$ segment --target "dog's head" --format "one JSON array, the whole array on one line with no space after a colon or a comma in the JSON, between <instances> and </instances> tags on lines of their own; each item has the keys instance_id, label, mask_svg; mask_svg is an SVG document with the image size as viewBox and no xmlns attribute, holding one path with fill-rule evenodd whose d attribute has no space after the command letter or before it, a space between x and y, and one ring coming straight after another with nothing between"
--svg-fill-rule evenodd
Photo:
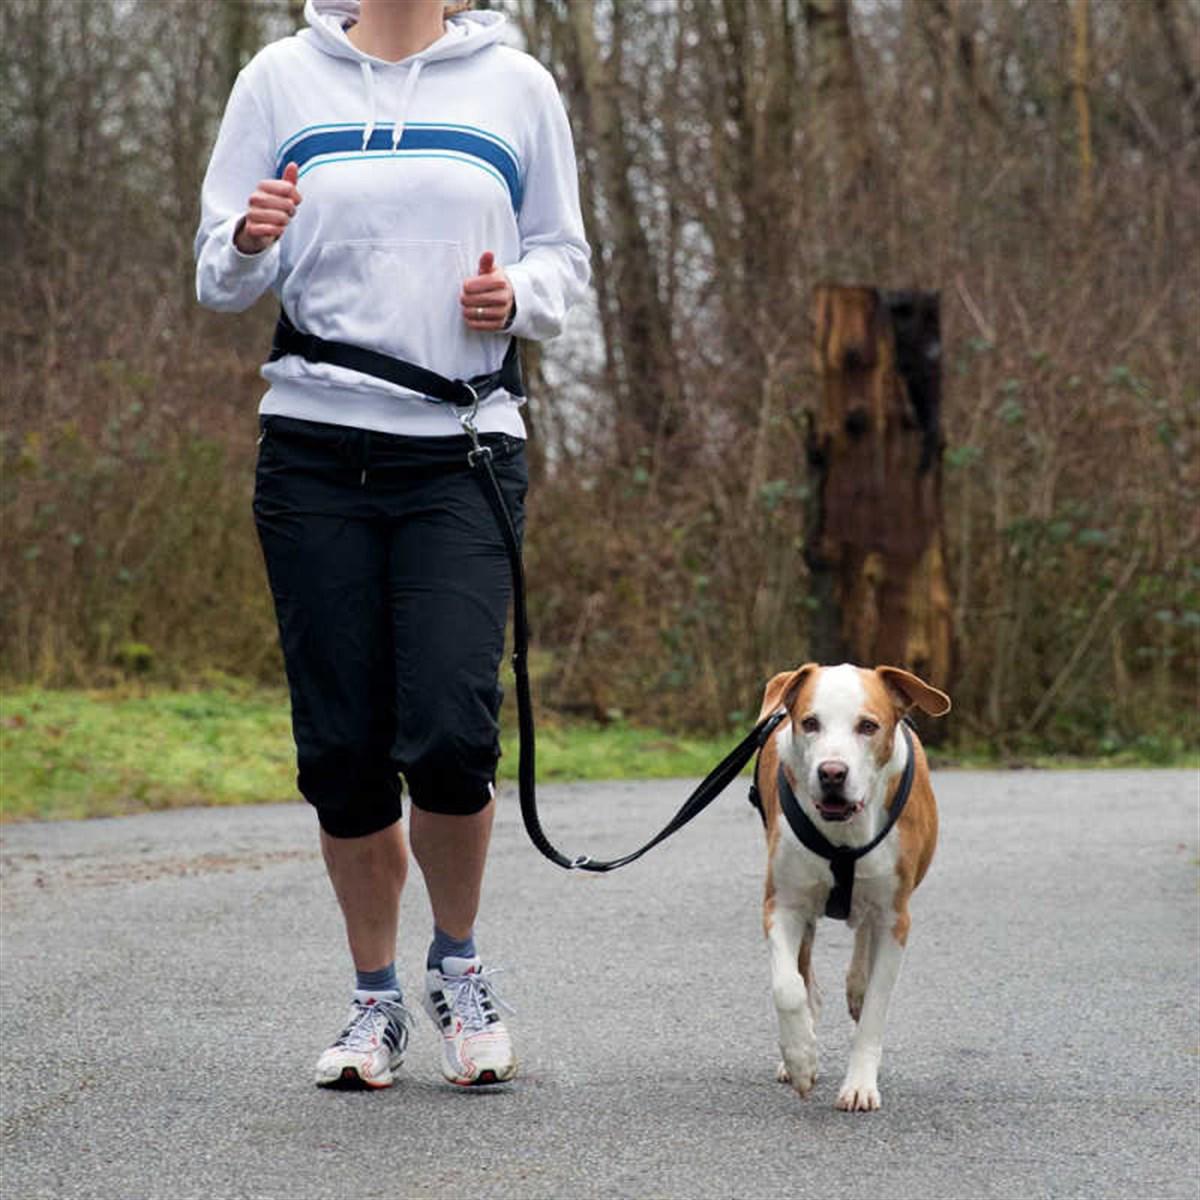
<instances>
[{"instance_id":1,"label":"dog's head","mask_svg":"<svg viewBox=\"0 0 1200 1200\"><path fill-rule=\"evenodd\" d=\"M800 799L807 797L819 818L837 823L850 820L870 804L882 801L889 781L903 763L902 739L898 737L898 724L914 707L937 717L947 713L951 705L949 697L909 672L885 665L872 670L849 665L824 667L811 663L775 676L766 686L761 716L785 707L790 717L790 731L779 739L780 756Z\"/></svg>"}]
</instances>

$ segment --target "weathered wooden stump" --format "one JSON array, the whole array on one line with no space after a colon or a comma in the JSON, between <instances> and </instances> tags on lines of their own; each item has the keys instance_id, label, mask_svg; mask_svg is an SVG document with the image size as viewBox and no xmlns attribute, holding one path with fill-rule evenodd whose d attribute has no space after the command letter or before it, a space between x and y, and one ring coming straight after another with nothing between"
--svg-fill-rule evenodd
<instances>
[{"instance_id":1,"label":"weathered wooden stump","mask_svg":"<svg viewBox=\"0 0 1200 1200\"><path fill-rule=\"evenodd\" d=\"M827 662L852 661L868 666L890 664L909 668L936 685L947 685L951 671L952 617L943 546L941 480L939 296L932 292L883 292L871 287L819 285L813 295L814 361L820 384L819 404L809 415L809 456L814 475L807 546L815 603L811 633L812 658Z\"/></svg>"}]
</instances>

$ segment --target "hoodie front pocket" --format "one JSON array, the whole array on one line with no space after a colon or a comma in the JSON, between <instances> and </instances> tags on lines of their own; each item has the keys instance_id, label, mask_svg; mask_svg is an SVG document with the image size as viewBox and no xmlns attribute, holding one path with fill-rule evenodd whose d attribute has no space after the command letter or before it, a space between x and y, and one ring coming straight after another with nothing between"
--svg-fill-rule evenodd
<instances>
[{"instance_id":1,"label":"hoodie front pocket","mask_svg":"<svg viewBox=\"0 0 1200 1200\"><path fill-rule=\"evenodd\" d=\"M298 325L307 332L386 353L449 376L468 375L480 370L481 348L463 321L458 298L468 270L459 243L447 241L354 240L323 243L297 305Z\"/></svg>"}]
</instances>

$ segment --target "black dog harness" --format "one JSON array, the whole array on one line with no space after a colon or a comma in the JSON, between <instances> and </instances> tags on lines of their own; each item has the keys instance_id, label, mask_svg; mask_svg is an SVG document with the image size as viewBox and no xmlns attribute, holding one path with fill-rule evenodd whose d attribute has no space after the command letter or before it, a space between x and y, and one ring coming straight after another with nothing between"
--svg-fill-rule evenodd
<instances>
[{"instance_id":1,"label":"black dog harness","mask_svg":"<svg viewBox=\"0 0 1200 1200\"><path fill-rule=\"evenodd\" d=\"M902 813L910 794L915 770L915 751L907 723L900 724L908 751L907 761L898 789L887 812L883 828L869 843L859 847L834 846L816 827L798 802L781 762L777 774L777 785L781 809L792 831L807 849L830 862L834 883L826 902L825 916L845 921L850 913L857 861L872 851L887 837ZM765 818L756 781L751 787L750 800ZM754 775L757 782L757 762Z\"/></svg>"}]
</instances>

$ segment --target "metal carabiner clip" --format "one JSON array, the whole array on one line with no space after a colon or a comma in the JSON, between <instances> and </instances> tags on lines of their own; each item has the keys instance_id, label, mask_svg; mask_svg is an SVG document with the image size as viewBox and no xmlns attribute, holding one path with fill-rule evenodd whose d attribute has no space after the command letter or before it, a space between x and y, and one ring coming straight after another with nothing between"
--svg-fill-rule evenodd
<instances>
[{"instance_id":1,"label":"metal carabiner clip","mask_svg":"<svg viewBox=\"0 0 1200 1200\"><path fill-rule=\"evenodd\" d=\"M471 447L467 456L469 465L474 467L478 459L491 456L491 448L480 442L476 423L480 402L479 395L470 383L463 381L462 385L471 394L472 402L469 408L457 408L456 414L463 429L470 439Z\"/></svg>"}]
</instances>

